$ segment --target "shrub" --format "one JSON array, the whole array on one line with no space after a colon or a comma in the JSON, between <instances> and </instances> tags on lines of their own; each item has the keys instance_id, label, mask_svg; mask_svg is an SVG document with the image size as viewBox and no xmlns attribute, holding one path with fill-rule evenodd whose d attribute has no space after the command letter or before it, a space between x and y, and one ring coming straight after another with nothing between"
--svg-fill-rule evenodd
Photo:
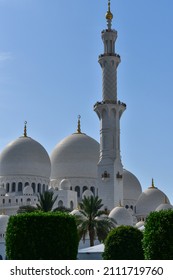
<instances>
[{"instance_id":1,"label":"shrub","mask_svg":"<svg viewBox=\"0 0 173 280\"><path fill-rule=\"evenodd\" d=\"M166 260L173 260L173 210L169 209L170 210L162 210L158 212L154 212L150 213L146 220L145 227L143 242L144 253L145 259L149 259Z\"/></svg>"},{"instance_id":2,"label":"shrub","mask_svg":"<svg viewBox=\"0 0 173 280\"><path fill-rule=\"evenodd\" d=\"M7 258L11 260L69 260L76 259L78 246L78 238L77 229L74 217L66 213L54 212L46 212L48 213L40 212L34 212L32 213L18 214L18 215L10 217L6 233L6 250Z\"/></svg>"},{"instance_id":3,"label":"shrub","mask_svg":"<svg viewBox=\"0 0 173 280\"><path fill-rule=\"evenodd\" d=\"M144 259L142 245L142 241L143 235L141 231L131 226L120 226L116 228L112 230L111 230L106 239L105 244L105 250L103 254L103 258L106 260L139 260Z\"/></svg>"}]
</instances>

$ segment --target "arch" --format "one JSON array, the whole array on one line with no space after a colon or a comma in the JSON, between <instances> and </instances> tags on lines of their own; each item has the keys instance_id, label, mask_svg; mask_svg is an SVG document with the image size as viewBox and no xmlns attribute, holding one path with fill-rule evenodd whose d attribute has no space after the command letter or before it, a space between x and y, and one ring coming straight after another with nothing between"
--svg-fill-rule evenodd
<instances>
[{"instance_id":1,"label":"arch","mask_svg":"<svg viewBox=\"0 0 173 280\"><path fill-rule=\"evenodd\" d=\"M88 188L87 186L83 186L83 191L81 192L85 192Z\"/></svg>"},{"instance_id":2,"label":"arch","mask_svg":"<svg viewBox=\"0 0 173 280\"><path fill-rule=\"evenodd\" d=\"M29 198L27 198L26 203L28 205L32 204L31 203L31 199Z\"/></svg>"},{"instance_id":3,"label":"arch","mask_svg":"<svg viewBox=\"0 0 173 280\"><path fill-rule=\"evenodd\" d=\"M0 256L0 260L3 260L3 258L1 254Z\"/></svg>"},{"instance_id":4,"label":"arch","mask_svg":"<svg viewBox=\"0 0 173 280\"><path fill-rule=\"evenodd\" d=\"M18 182L18 192L22 192L22 188L23 186L22 182Z\"/></svg>"},{"instance_id":5,"label":"arch","mask_svg":"<svg viewBox=\"0 0 173 280\"><path fill-rule=\"evenodd\" d=\"M14 182L12 182L12 192L15 192L16 190L16 183Z\"/></svg>"},{"instance_id":6,"label":"arch","mask_svg":"<svg viewBox=\"0 0 173 280\"><path fill-rule=\"evenodd\" d=\"M38 183L37 188L37 192L40 193L41 193L41 185L42 184Z\"/></svg>"},{"instance_id":7,"label":"arch","mask_svg":"<svg viewBox=\"0 0 173 280\"><path fill-rule=\"evenodd\" d=\"M8 183L6 183L6 192L8 193L9 192L10 184Z\"/></svg>"},{"instance_id":8,"label":"arch","mask_svg":"<svg viewBox=\"0 0 173 280\"><path fill-rule=\"evenodd\" d=\"M76 185L75 190L77 193L77 197L80 197L80 188L81 187L77 186Z\"/></svg>"},{"instance_id":9,"label":"arch","mask_svg":"<svg viewBox=\"0 0 173 280\"><path fill-rule=\"evenodd\" d=\"M61 199L58 203L58 207L63 207L63 201Z\"/></svg>"},{"instance_id":10,"label":"arch","mask_svg":"<svg viewBox=\"0 0 173 280\"><path fill-rule=\"evenodd\" d=\"M73 201L70 201L70 209L73 210L74 206L74 205Z\"/></svg>"},{"instance_id":11,"label":"arch","mask_svg":"<svg viewBox=\"0 0 173 280\"><path fill-rule=\"evenodd\" d=\"M31 186L33 189L34 194L36 191L36 185L33 181L32 183Z\"/></svg>"},{"instance_id":12,"label":"arch","mask_svg":"<svg viewBox=\"0 0 173 280\"><path fill-rule=\"evenodd\" d=\"M95 197L95 187L93 186L92 185L90 189L91 191L94 195Z\"/></svg>"},{"instance_id":13,"label":"arch","mask_svg":"<svg viewBox=\"0 0 173 280\"><path fill-rule=\"evenodd\" d=\"M25 182L25 186L28 186L29 184L29 182Z\"/></svg>"},{"instance_id":14,"label":"arch","mask_svg":"<svg viewBox=\"0 0 173 280\"><path fill-rule=\"evenodd\" d=\"M46 187L44 183L42 187L43 193L46 191Z\"/></svg>"}]
</instances>

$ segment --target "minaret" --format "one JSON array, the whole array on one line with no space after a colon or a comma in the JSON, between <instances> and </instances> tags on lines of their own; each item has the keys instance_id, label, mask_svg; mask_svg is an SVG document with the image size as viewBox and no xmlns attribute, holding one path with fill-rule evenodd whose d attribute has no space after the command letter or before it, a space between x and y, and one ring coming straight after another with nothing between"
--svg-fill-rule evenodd
<instances>
[{"instance_id":1,"label":"minaret","mask_svg":"<svg viewBox=\"0 0 173 280\"><path fill-rule=\"evenodd\" d=\"M102 102L97 102L94 106L94 110L97 114L99 118L100 122L100 159L98 165L99 192L99 196L103 201L104 207L110 210L119 204L119 201L123 201L123 167L121 162L120 151L120 119L123 113L126 108L125 104L117 100L117 68L121 60L119 55L115 51L115 44L117 37L117 31L112 28L112 23L113 15L110 8L110 1L108 1L108 10L106 14L107 29L103 30L101 34L102 39L104 46L104 53L100 55L98 61L102 69Z\"/></svg>"}]
</instances>

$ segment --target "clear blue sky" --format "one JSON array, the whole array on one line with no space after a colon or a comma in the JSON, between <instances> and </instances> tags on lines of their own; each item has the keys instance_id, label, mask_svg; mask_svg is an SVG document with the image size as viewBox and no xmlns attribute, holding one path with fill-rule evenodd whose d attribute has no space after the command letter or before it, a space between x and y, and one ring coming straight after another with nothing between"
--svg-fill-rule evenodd
<instances>
[{"instance_id":1,"label":"clear blue sky","mask_svg":"<svg viewBox=\"0 0 173 280\"><path fill-rule=\"evenodd\" d=\"M7 143L23 134L24 121L28 120L28 135L38 141L51 153L55 145L62 139L75 131L77 127L77 115L81 115L82 131L99 141L99 121L93 109L94 102L101 101L102 92L101 83L101 70L97 60L103 49L100 33L106 26L105 14L107 10L107 0L68 0L64 1L56 0L0 0L0 152ZM127 109L124 113L121 120L121 151L123 164L126 169L134 173L139 179L144 191L151 183L151 178L154 178L156 187L163 190L173 201L173 99L173 0L130 0L111 0L111 10L114 15L113 26L118 32L116 50L121 56L122 61L118 69L118 99L127 104Z\"/></svg>"}]
</instances>

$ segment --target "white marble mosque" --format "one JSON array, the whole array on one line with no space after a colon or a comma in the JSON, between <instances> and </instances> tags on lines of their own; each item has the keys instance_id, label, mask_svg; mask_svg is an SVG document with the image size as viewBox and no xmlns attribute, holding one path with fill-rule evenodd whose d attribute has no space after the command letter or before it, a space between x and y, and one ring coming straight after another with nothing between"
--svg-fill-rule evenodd
<instances>
[{"instance_id":1,"label":"white marble mosque","mask_svg":"<svg viewBox=\"0 0 173 280\"><path fill-rule=\"evenodd\" d=\"M57 144L50 155L47 152L42 145L27 135L27 123L25 122L23 135L9 143L0 153L0 259L5 259L5 232L9 216L16 214L18 209L21 205L35 205L38 200L38 193L43 193L46 189L58 194L57 202L53 207L64 206L71 209L72 213L76 213L79 201L85 196L98 195L103 201L104 207L108 212L110 217L114 218L118 225L132 225L139 228L143 225L148 214L152 211L157 211L164 209L173 208L167 196L155 186L153 179L151 186L143 191L140 183L136 176L124 168L121 160L120 147L120 120L126 108L126 104L119 100L117 94L117 72L118 66L121 61L120 55L116 53L115 44L117 37L117 31L112 28L112 23L113 15L110 8L110 1L108 1L108 10L106 14L107 27L101 32L101 36L103 43L103 52L98 59L102 72L102 99L94 105L94 110L98 117L100 124L100 143L91 137L81 131L81 124L80 115L78 118L77 130Z\"/></svg>"}]
</instances>

